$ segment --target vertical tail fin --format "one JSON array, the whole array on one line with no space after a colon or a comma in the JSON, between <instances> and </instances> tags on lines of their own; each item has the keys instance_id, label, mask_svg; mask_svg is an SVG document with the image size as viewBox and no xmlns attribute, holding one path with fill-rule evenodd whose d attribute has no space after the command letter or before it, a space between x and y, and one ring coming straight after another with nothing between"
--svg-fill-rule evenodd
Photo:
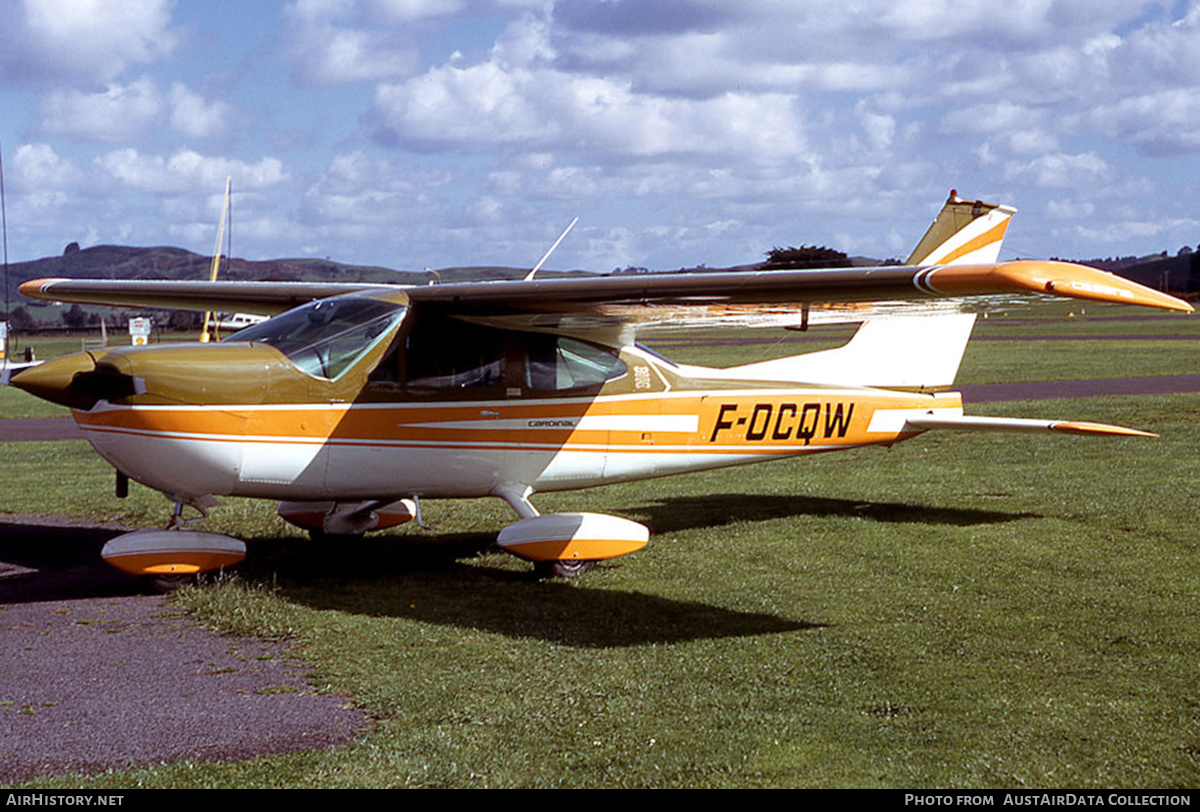
<instances>
[{"instance_id":1,"label":"vertical tail fin","mask_svg":"<svg viewBox=\"0 0 1200 812\"><path fill-rule=\"evenodd\" d=\"M930 390L945 389L954 383L976 316L969 314L894 316L869 320L863 323L849 343L836 348L719 370L715 376L727 379L784 381L809 384Z\"/></svg>"},{"instance_id":2,"label":"vertical tail fin","mask_svg":"<svg viewBox=\"0 0 1200 812\"><path fill-rule=\"evenodd\" d=\"M1009 221L1016 209L1011 207L961 199L953 189L946 203L905 264L910 265L940 265L996 262Z\"/></svg>"}]
</instances>

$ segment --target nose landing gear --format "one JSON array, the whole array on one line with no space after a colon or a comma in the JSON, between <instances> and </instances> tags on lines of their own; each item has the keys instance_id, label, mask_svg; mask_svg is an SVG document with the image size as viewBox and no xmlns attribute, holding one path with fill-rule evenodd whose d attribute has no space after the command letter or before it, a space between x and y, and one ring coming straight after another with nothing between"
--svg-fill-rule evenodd
<instances>
[{"instance_id":1,"label":"nose landing gear","mask_svg":"<svg viewBox=\"0 0 1200 812\"><path fill-rule=\"evenodd\" d=\"M188 524L206 517L207 513L203 507L196 505L202 515L196 519L184 520L182 514L183 502L176 502L168 528L138 530L118 536L107 542L101 552L102 558L111 565L130 574L144 577L159 591L170 591L186 583L198 573L212 571L235 565L245 558L246 548L243 541L226 535L184 529Z\"/></svg>"}]
</instances>

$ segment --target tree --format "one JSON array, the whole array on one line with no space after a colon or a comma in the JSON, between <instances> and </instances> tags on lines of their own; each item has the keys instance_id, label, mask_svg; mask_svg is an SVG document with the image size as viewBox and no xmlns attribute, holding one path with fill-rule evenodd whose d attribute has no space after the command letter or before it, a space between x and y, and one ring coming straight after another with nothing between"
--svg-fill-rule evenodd
<instances>
[{"instance_id":1,"label":"tree","mask_svg":"<svg viewBox=\"0 0 1200 812\"><path fill-rule=\"evenodd\" d=\"M797 268L795 269L812 268L845 267L848 263L848 256L843 252L831 248L812 245L798 247L790 246L786 248L775 247L766 252L767 261L760 267L768 269Z\"/></svg>"},{"instance_id":2,"label":"tree","mask_svg":"<svg viewBox=\"0 0 1200 812\"><path fill-rule=\"evenodd\" d=\"M69 310L62 314L62 319L66 327L74 329L84 328L87 324L87 315L83 309L78 304L74 304Z\"/></svg>"},{"instance_id":3,"label":"tree","mask_svg":"<svg viewBox=\"0 0 1200 812\"><path fill-rule=\"evenodd\" d=\"M24 306L16 306L9 315L10 329L19 331L32 329L35 323L34 319Z\"/></svg>"},{"instance_id":4,"label":"tree","mask_svg":"<svg viewBox=\"0 0 1200 812\"><path fill-rule=\"evenodd\" d=\"M168 329L175 331L184 331L198 329L202 323L201 314L194 312L183 310L171 310L168 320Z\"/></svg>"}]
</instances>

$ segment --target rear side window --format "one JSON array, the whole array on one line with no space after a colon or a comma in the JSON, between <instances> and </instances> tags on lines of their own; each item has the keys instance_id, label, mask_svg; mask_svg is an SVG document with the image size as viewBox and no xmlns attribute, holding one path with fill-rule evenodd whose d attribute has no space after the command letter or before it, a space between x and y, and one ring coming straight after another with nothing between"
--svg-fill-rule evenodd
<instances>
[{"instance_id":1,"label":"rear side window","mask_svg":"<svg viewBox=\"0 0 1200 812\"><path fill-rule=\"evenodd\" d=\"M568 337L542 334L530 334L527 346L526 385L530 390L553 391L598 389L607 381L626 374L626 367L613 350Z\"/></svg>"}]
</instances>

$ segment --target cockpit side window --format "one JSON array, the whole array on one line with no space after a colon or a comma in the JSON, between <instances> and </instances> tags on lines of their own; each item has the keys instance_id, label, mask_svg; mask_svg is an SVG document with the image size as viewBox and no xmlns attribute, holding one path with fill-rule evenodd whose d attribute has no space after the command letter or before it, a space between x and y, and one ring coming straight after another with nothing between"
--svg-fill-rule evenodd
<instances>
[{"instance_id":1,"label":"cockpit side window","mask_svg":"<svg viewBox=\"0 0 1200 812\"><path fill-rule=\"evenodd\" d=\"M546 334L529 334L527 338L526 388L539 391L579 391L598 390L607 381L624 375L627 369L614 351L569 337Z\"/></svg>"},{"instance_id":2,"label":"cockpit side window","mask_svg":"<svg viewBox=\"0 0 1200 812\"><path fill-rule=\"evenodd\" d=\"M285 355L301 370L312 376L330 379L337 378L365 354L403 318L407 309L404 305L363 297L348 296L319 300L238 332L226 338L225 342L260 342L273 346Z\"/></svg>"},{"instance_id":3,"label":"cockpit side window","mask_svg":"<svg viewBox=\"0 0 1200 812\"><path fill-rule=\"evenodd\" d=\"M413 311L408 333L402 333L368 378L380 397L393 397L400 391L417 398L440 397L470 399L529 396L546 397L597 393L605 383L628 373L616 350L573 338L549 333L520 332L456 318L427 310Z\"/></svg>"}]
</instances>

